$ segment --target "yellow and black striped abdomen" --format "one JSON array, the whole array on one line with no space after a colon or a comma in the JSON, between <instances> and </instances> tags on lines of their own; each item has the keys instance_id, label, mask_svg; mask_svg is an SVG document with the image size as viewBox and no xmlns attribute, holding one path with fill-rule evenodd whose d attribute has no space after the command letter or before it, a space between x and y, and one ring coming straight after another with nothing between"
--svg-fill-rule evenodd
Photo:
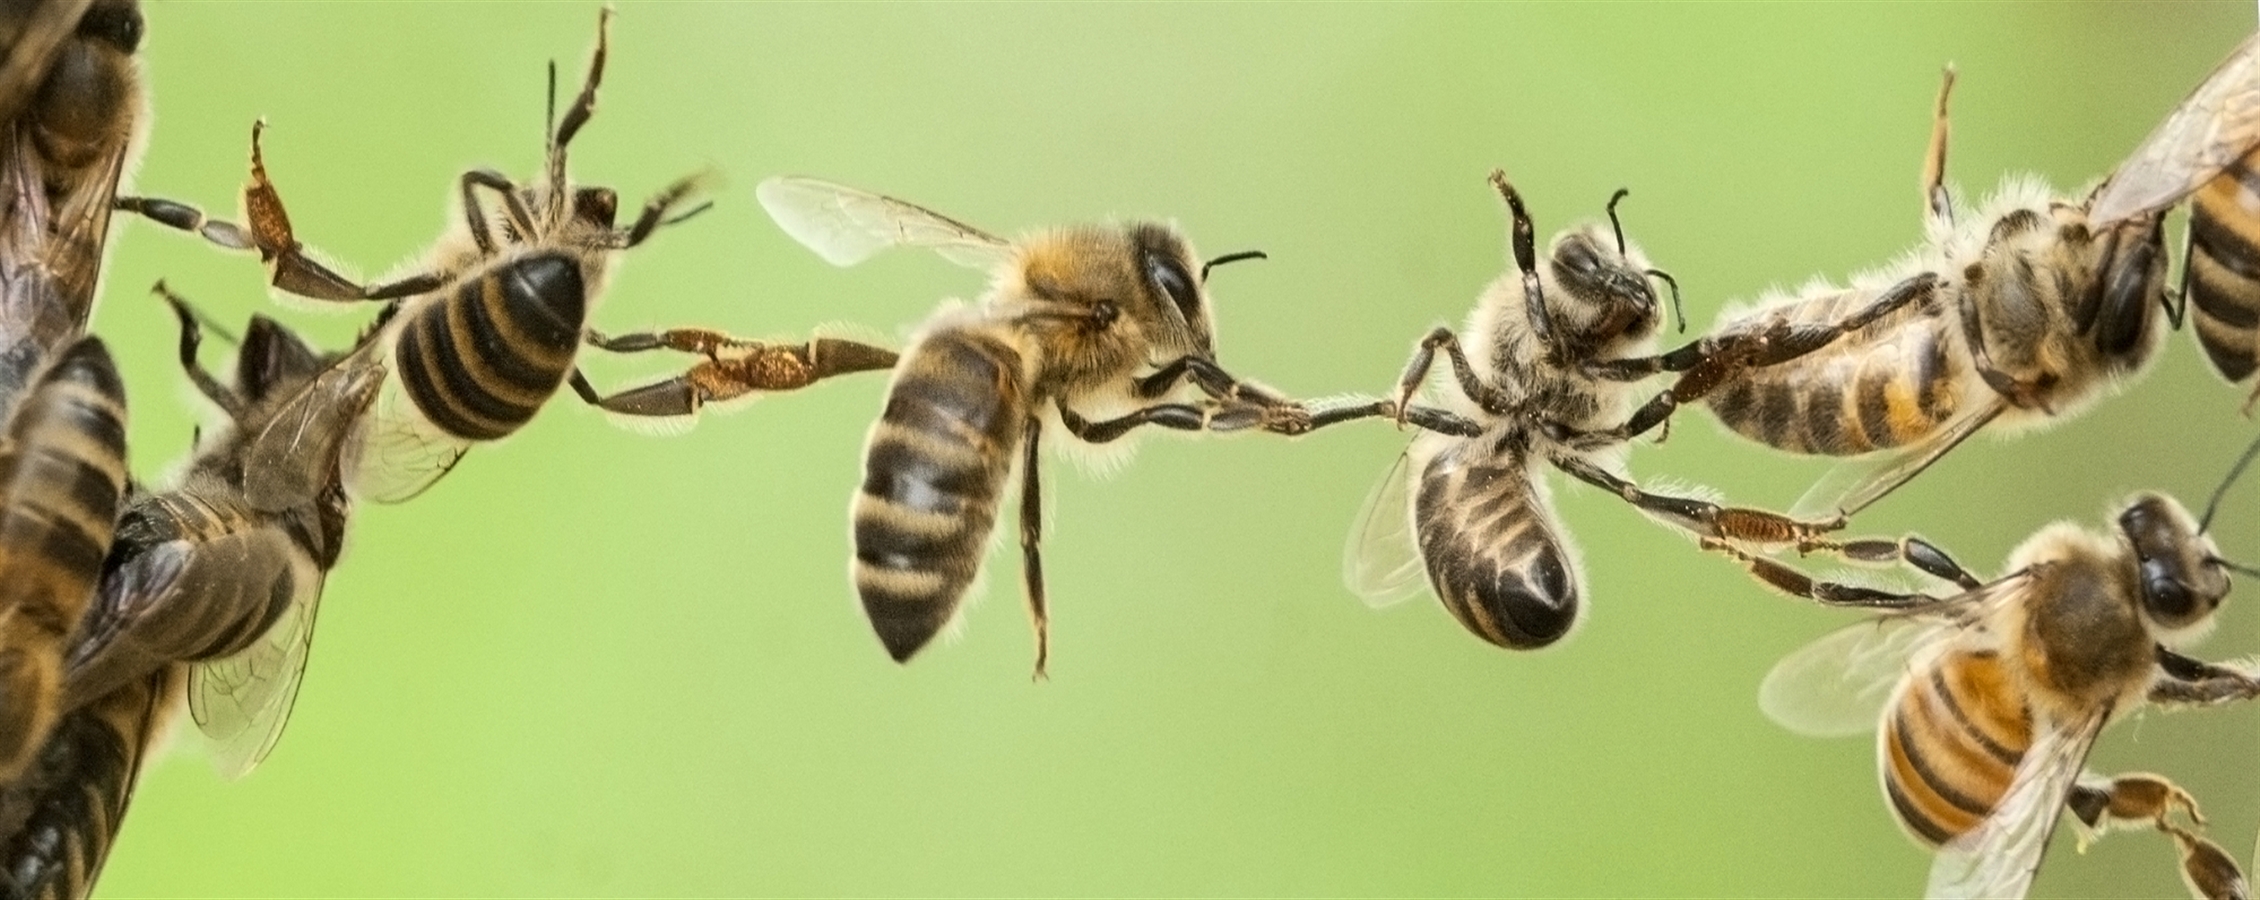
<instances>
[{"instance_id":1,"label":"yellow and black striped abdomen","mask_svg":"<svg viewBox=\"0 0 2260 900\"><path fill-rule=\"evenodd\" d=\"M88 337L77 342L37 379L8 424L8 451L0 457L0 779L16 777L30 761L58 714L66 640L85 610L111 544L126 477L123 387L100 339Z\"/></svg>"},{"instance_id":2,"label":"yellow and black striped abdomen","mask_svg":"<svg viewBox=\"0 0 2260 900\"><path fill-rule=\"evenodd\" d=\"M395 354L400 384L422 414L436 427L463 440L495 440L521 428L558 389L571 367L584 325L587 297L578 262L563 254L545 253L511 259L443 288L440 296L413 309L402 323Z\"/></svg>"},{"instance_id":3,"label":"yellow and black striped abdomen","mask_svg":"<svg viewBox=\"0 0 2260 900\"><path fill-rule=\"evenodd\" d=\"M67 714L58 722L29 776L0 790L0 822L9 838L0 848L0 892L12 897L71 898L88 896L119 831L147 752L161 729L182 675L179 666L166 666Z\"/></svg>"},{"instance_id":4,"label":"yellow and black striped abdomen","mask_svg":"<svg viewBox=\"0 0 2260 900\"><path fill-rule=\"evenodd\" d=\"M941 330L927 336L903 355L882 415L867 439L864 480L852 508L854 545L853 580L872 625L889 654L899 663L917 652L948 622L979 571L995 521L1000 496L1029 416L1020 353L1002 341L966 331Z\"/></svg>"},{"instance_id":5,"label":"yellow and black striped abdomen","mask_svg":"<svg viewBox=\"0 0 2260 900\"><path fill-rule=\"evenodd\" d=\"M1749 371L1715 391L1705 402L1722 423L1742 436L1777 449L1800 454L1848 456L1908 445L1929 437L1961 410L1968 365L1948 342L1945 319L1927 316L1902 318L1847 335L1814 353L1774 366Z\"/></svg>"},{"instance_id":6,"label":"yellow and black striped abdomen","mask_svg":"<svg viewBox=\"0 0 2260 900\"><path fill-rule=\"evenodd\" d=\"M2188 256L2185 260L2186 291L2195 336L2218 372L2230 382L2243 381L2260 361L2260 263L2260 175L2251 168L2255 157L2247 156L2208 183L2193 197Z\"/></svg>"},{"instance_id":7,"label":"yellow and black striped abdomen","mask_svg":"<svg viewBox=\"0 0 2260 900\"><path fill-rule=\"evenodd\" d=\"M2010 786L2016 768L2032 742L2032 725L2028 709L2013 685L2003 660L1994 652L1951 651L1932 665L1912 673L1897 695L1880 730L1879 749L1885 792L1900 823L1915 837L1930 846L1941 845L1971 830L1990 815Z\"/></svg>"},{"instance_id":8,"label":"yellow and black striped abdomen","mask_svg":"<svg viewBox=\"0 0 2260 900\"><path fill-rule=\"evenodd\" d=\"M1580 613L1580 590L1574 566L1556 534L1551 515L1535 493L1526 461L1518 454L1502 453L1474 461L1449 452L1434 459L1420 475L1414 513L1420 550L1434 590L1445 607L1471 632L1491 643L1511 649L1532 649L1549 645L1566 634Z\"/></svg>"}]
</instances>

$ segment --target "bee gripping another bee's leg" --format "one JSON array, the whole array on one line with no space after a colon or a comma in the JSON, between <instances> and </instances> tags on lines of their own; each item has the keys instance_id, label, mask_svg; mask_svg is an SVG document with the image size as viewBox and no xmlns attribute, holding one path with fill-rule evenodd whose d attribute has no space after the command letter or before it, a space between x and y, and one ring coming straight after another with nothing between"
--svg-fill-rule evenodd
<instances>
[{"instance_id":1,"label":"bee gripping another bee's leg","mask_svg":"<svg viewBox=\"0 0 2260 900\"><path fill-rule=\"evenodd\" d=\"M799 389L833 376L894 368L899 356L895 351L850 340L819 338L797 345L742 340L711 329L688 328L610 336L588 330L583 339L592 347L619 353L669 350L706 356L680 376L607 395L599 394L576 368L568 380L581 400L611 412L641 417L667 417L693 415L707 403L732 400L759 391L773 392Z\"/></svg>"},{"instance_id":2,"label":"bee gripping another bee's leg","mask_svg":"<svg viewBox=\"0 0 2260 900\"><path fill-rule=\"evenodd\" d=\"M420 274L373 287L360 285L307 256L305 245L297 240L283 203L264 166L261 139L265 121L254 122L251 140L251 180L245 187L243 200L249 227L210 217L193 205L152 197L117 197L114 207L175 229L196 234L212 244L231 250L256 250L270 271L270 283L277 289L296 296L342 302L395 299L436 290L445 280L433 274Z\"/></svg>"},{"instance_id":3,"label":"bee gripping another bee's leg","mask_svg":"<svg viewBox=\"0 0 2260 900\"><path fill-rule=\"evenodd\" d=\"M1801 548L1822 545L1821 535L1841 529L1846 523L1840 518L1823 522L1805 522L1767 511L1743 507L1726 507L1707 501L1649 493L1628 480L1612 475L1582 456L1564 453L1548 457L1555 467L1577 479L1610 492L1648 514L1696 535L1699 539L1721 541L1729 544L1794 545Z\"/></svg>"},{"instance_id":4,"label":"bee gripping another bee's leg","mask_svg":"<svg viewBox=\"0 0 2260 900\"><path fill-rule=\"evenodd\" d=\"M1741 562L1759 582L1788 595L1834 607L1889 610L1911 609L1940 603L1942 599L1925 594L1893 592L1865 586L1818 580L1776 560L1744 551L1724 540L1704 536L1699 542L1703 549L1720 553Z\"/></svg>"}]
</instances>

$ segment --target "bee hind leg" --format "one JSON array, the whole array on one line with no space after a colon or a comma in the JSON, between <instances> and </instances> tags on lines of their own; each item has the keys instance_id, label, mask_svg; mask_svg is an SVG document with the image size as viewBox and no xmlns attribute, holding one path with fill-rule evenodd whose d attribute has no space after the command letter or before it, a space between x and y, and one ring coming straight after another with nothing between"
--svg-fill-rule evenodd
<instances>
[{"instance_id":1,"label":"bee hind leg","mask_svg":"<svg viewBox=\"0 0 2260 900\"><path fill-rule=\"evenodd\" d=\"M1023 463L1020 529L1026 597L1037 647L1032 681L1048 680L1048 609L1041 561L1042 501L1040 482L1040 442L1041 420L1031 416L1025 427L1023 438Z\"/></svg>"},{"instance_id":2,"label":"bee hind leg","mask_svg":"<svg viewBox=\"0 0 2260 900\"><path fill-rule=\"evenodd\" d=\"M1843 528L1845 523L1841 518L1824 522L1804 522L1761 509L1722 506L1708 501L1656 494L1642 490L1632 482L1609 473L1579 456L1555 455L1549 458L1553 465L1573 477L1619 496L1645 513L1705 539L1735 544L1794 545L1803 548L1826 545L1820 535Z\"/></svg>"},{"instance_id":3,"label":"bee hind leg","mask_svg":"<svg viewBox=\"0 0 2260 900\"><path fill-rule=\"evenodd\" d=\"M836 375L893 368L899 356L893 351L859 342L821 337L796 346L741 340L711 329L687 328L609 336L588 330L583 337L588 345L613 352L632 353L663 349L706 356L680 376L607 396L598 394L577 369L569 377L575 392L586 402L612 412L637 416L681 416L694 414L707 402L734 400L757 391L790 391Z\"/></svg>"}]
</instances>

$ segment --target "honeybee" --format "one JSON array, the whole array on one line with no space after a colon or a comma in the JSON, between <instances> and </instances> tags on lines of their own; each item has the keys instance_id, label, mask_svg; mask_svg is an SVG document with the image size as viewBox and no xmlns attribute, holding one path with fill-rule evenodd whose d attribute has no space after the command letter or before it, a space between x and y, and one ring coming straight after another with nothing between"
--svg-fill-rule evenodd
<instances>
[{"instance_id":1,"label":"honeybee","mask_svg":"<svg viewBox=\"0 0 2260 900\"><path fill-rule=\"evenodd\" d=\"M786 232L836 266L854 265L890 246L922 247L991 275L988 290L973 306L949 304L926 320L903 353L865 447L864 481L853 501L853 581L878 639L896 662L907 661L949 623L979 572L1006 480L1018 463L1020 474L1020 535L1026 595L1037 643L1035 675L1043 678L1048 660L1048 609L1041 563L1040 444L1049 426L1087 444L1109 444L1145 424L1186 431L1263 429L1293 435L1314 426L1309 410L1227 373L1217 361L1206 277L1211 266L1254 255L1235 254L1200 263L1189 242L1171 226L1149 222L1056 229L1011 242L915 204L809 178L772 178L757 186L758 200ZM1187 397L1188 382L1203 396Z\"/></svg>"},{"instance_id":2,"label":"honeybee","mask_svg":"<svg viewBox=\"0 0 2260 900\"><path fill-rule=\"evenodd\" d=\"M147 117L136 57L145 24L134 0L16 5L0 18L9 38L0 65L0 301L0 404L3 414L42 367L79 336L92 312L113 201L125 171L137 152Z\"/></svg>"},{"instance_id":3,"label":"honeybee","mask_svg":"<svg viewBox=\"0 0 2260 900\"><path fill-rule=\"evenodd\" d=\"M2098 191L2090 215L2100 225L2152 214L2190 198L2191 210L2178 302L2168 313L2177 327L2188 308L2194 307L2194 335L2217 372L2232 383L2245 381L2260 363L2260 257L2260 177L2255 176L2260 151L2260 37L2247 38L2170 114ZM2258 386L2245 403L2247 412L2260 397Z\"/></svg>"},{"instance_id":4,"label":"honeybee","mask_svg":"<svg viewBox=\"0 0 2260 900\"><path fill-rule=\"evenodd\" d=\"M1947 598L1811 580L1777 561L1738 553L1765 584L1832 605L1884 610L1880 617L1833 633L1781 660L1760 687L1760 704L1769 717L1795 732L1825 736L1876 732L1884 792L1894 815L1911 838L1937 851L1928 886L1932 896L2015 897L2028 888L2062 809L2069 805L2084 825L2100 827L2108 820L2151 824L2174 835L2173 810L2201 822L2191 797L2158 775L2082 778L2085 757L2103 726L2146 704L2197 705L2260 697L2260 681L2253 674L2183 656L2175 648L2201 637L2230 588L2230 573L2254 574L2222 558L2205 531L2215 506L2198 520L2172 497L2143 492L2121 506L2108 533L2059 522L2041 529L2011 554L2005 576L1983 583L1921 539L1852 542L1855 554L1880 559L1897 556L1962 588ZM2192 880L2220 881L2219 861L2178 836Z\"/></svg>"},{"instance_id":5,"label":"honeybee","mask_svg":"<svg viewBox=\"0 0 2260 900\"><path fill-rule=\"evenodd\" d=\"M649 200L630 226L615 227L618 199L611 188L573 184L567 176L566 146L592 116L607 57L610 9L601 15L597 43L583 86L561 120L552 115L544 177L523 186L494 171L478 168L460 176L461 215L418 272L376 286L357 284L311 258L296 237L278 193L266 173L260 141L263 122L252 130L251 179L243 197L247 227L209 217L187 204L155 198L124 198L120 206L224 247L256 249L269 268L271 285L287 293L331 301L389 300L388 326L305 388L277 418L290 421L330 416L325 406L348 401L334 392L380 379L385 387L349 448L348 486L356 495L391 503L413 498L452 468L470 446L514 434L566 383L590 403L631 415L677 414L647 410L649 393L605 398L574 367L588 317L619 251L637 246L659 229L705 209L674 213L700 189L700 177L680 179ZM248 490L262 505L286 504L315 479L303 471L254 476ZM253 457L311 460L291 444L291 428L270 432L278 447L254 446ZM498 198L501 216L493 220L479 199L482 190Z\"/></svg>"},{"instance_id":6,"label":"honeybee","mask_svg":"<svg viewBox=\"0 0 2260 900\"><path fill-rule=\"evenodd\" d=\"M1615 208L1626 192L1611 197L1608 225L1589 222L1555 236L1545 268L1536 265L1534 228L1520 196L1500 171L1490 179L1510 211L1515 269L1484 289L1461 331L1479 340L1472 362L1451 330L1440 326L1422 340L1399 385L1399 400L1368 408L1427 429L1394 464L1361 513L1345 556L1345 581L1353 592L1378 607L1416 594L1423 574L1448 611L1475 635L1502 647L1534 650L1563 638L1580 616L1582 575L1574 548L1553 517L1540 467L1548 465L1627 500L1651 515L1705 536L1759 543L1810 541L1838 524L1798 522L1757 510L1722 507L1704 500L1652 494L1613 473L1621 444L1592 437L1625 417L1633 398L1631 385L1592 378L1583 365L1650 351L1662 318L1651 278L1670 279L1624 238ZM1440 349L1448 356L1459 391L1443 410L1412 403Z\"/></svg>"},{"instance_id":7,"label":"honeybee","mask_svg":"<svg viewBox=\"0 0 2260 900\"><path fill-rule=\"evenodd\" d=\"M123 821L140 769L176 710L182 672L179 666L165 666L64 716L41 749L37 764L24 776L0 787L0 871L0 889L10 896L56 898L89 896Z\"/></svg>"},{"instance_id":8,"label":"honeybee","mask_svg":"<svg viewBox=\"0 0 2260 900\"><path fill-rule=\"evenodd\" d=\"M1700 399L1724 425L1744 437L1788 452L1842 457L1884 452L1880 462L1842 467L1808 493L1792 513L1854 515L1911 478L1984 426L2025 430L2069 416L2147 368L2161 337L2153 310L2165 306L2165 266L2159 216L2150 213L2106 224L2090 218L2085 202L2057 199L2037 181L2013 180L1975 213L1960 207L1943 184L1948 127L1947 102L1954 80L1949 69L1938 96L1923 182L1927 240L1888 269L1855 277L1848 288L1818 283L1793 296L1768 296L1753 310L1729 315L1709 336L1664 356L1589 365L1596 377L1633 380L1664 370L1692 372L1609 435L1622 439L1659 423L1678 405ZM1750 354L1746 365L1709 364L1714 347L1769 337L1779 352Z\"/></svg>"},{"instance_id":9,"label":"honeybee","mask_svg":"<svg viewBox=\"0 0 2260 900\"><path fill-rule=\"evenodd\" d=\"M82 337L36 377L8 419L4 445L0 443L0 573L0 671L0 784L24 775L63 710L66 651L103 568L126 480L123 386L100 339Z\"/></svg>"}]
</instances>

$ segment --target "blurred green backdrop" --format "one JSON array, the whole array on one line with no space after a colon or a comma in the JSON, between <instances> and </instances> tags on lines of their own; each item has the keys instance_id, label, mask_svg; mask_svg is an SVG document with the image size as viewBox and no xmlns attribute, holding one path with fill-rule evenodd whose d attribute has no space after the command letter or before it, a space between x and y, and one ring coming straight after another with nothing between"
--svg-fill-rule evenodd
<instances>
[{"instance_id":1,"label":"blurred green backdrop","mask_svg":"<svg viewBox=\"0 0 2260 900\"><path fill-rule=\"evenodd\" d=\"M999 553L963 636L900 669L882 655L846 585L845 510L883 380L862 376L709 420L687 438L645 438L566 401L408 506L360 510L287 739L252 778L222 784L196 756L193 726L146 779L101 888L108 895L1212 894L1217 895L1887 895L1919 892L1928 858L1897 833L1876 790L1870 742L1799 740L1758 714L1754 686L1775 659L1849 619L1762 593L1737 569L1590 490L1556 494L1589 573L1590 621L1562 647L1520 656L1483 646L1426 600L1376 614L1338 586L1339 551L1353 513L1404 440L1386 427L1352 427L1302 440L1156 440L1117 478L1053 477L1054 679L1035 686L1015 554ZM1630 186L1626 226L1683 285L1698 325L1731 299L1887 261L1919 236L1916 180L1939 66L1960 64L1951 174L1981 195L2008 172L2033 171L2068 189L2102 175L2255 24L2243 0L2212 5L873 5L621 3L599 116L576 144L575 175L635 198L706 165L732 178L715 211L636 250L594 320L604 330L693 322L776 336L843 319L898 335L944 297L975 294L978 276L912 253L836 271L781 236L751 199L760 177L805 172L909 198L1004 233L1113 215L1172 217L1210 253L1262 247L1273 259L1218 275L1223 357L1236 370L1303 395L1384 388L1427 326L1457 320L1504 260L1504 217L1484 173L1506 168L1550 234ZM531 174L540 160L545 60L577 81L598 11L588 3L151 3L146 58L157 117L137 189L232 209L252 119L269 117L268 161L306 240L369 275L414 256L439 230L455 174L475 163ZM1921 530L1984 571L2044 521L2094 521L2128 490L2151 486L2201 498L2254 428L2180 335L2149 379L2075 423L2013 443L1976 442L1863 519L1861 531ZM136 471L153 474L181 455L198 415L171 360L174 325L146 290L159 276L228 320L271 309L256 265L140 223L122 225L96 324L128 366ZM2243 857L2260 822L2251 710L2152 717L2111 730L2093 764L2166 771L2199 794L2223 843ZM1713 484L1740 501L1787 505L1824 466L1780 461L1695 417L1632 460L1637 474ZM2169 843L2141 832L2051 857L2039 895L2178 895ZM2217 527L2228 554L2260 560L2260 484L2243 485ZM2207 654L2254 652L2260 613L2238 596ZM600 384L655 377L664 359L591 360ZM282 312L290 323L343 342L363 317Z\"/></svg>"}]
</instances>

